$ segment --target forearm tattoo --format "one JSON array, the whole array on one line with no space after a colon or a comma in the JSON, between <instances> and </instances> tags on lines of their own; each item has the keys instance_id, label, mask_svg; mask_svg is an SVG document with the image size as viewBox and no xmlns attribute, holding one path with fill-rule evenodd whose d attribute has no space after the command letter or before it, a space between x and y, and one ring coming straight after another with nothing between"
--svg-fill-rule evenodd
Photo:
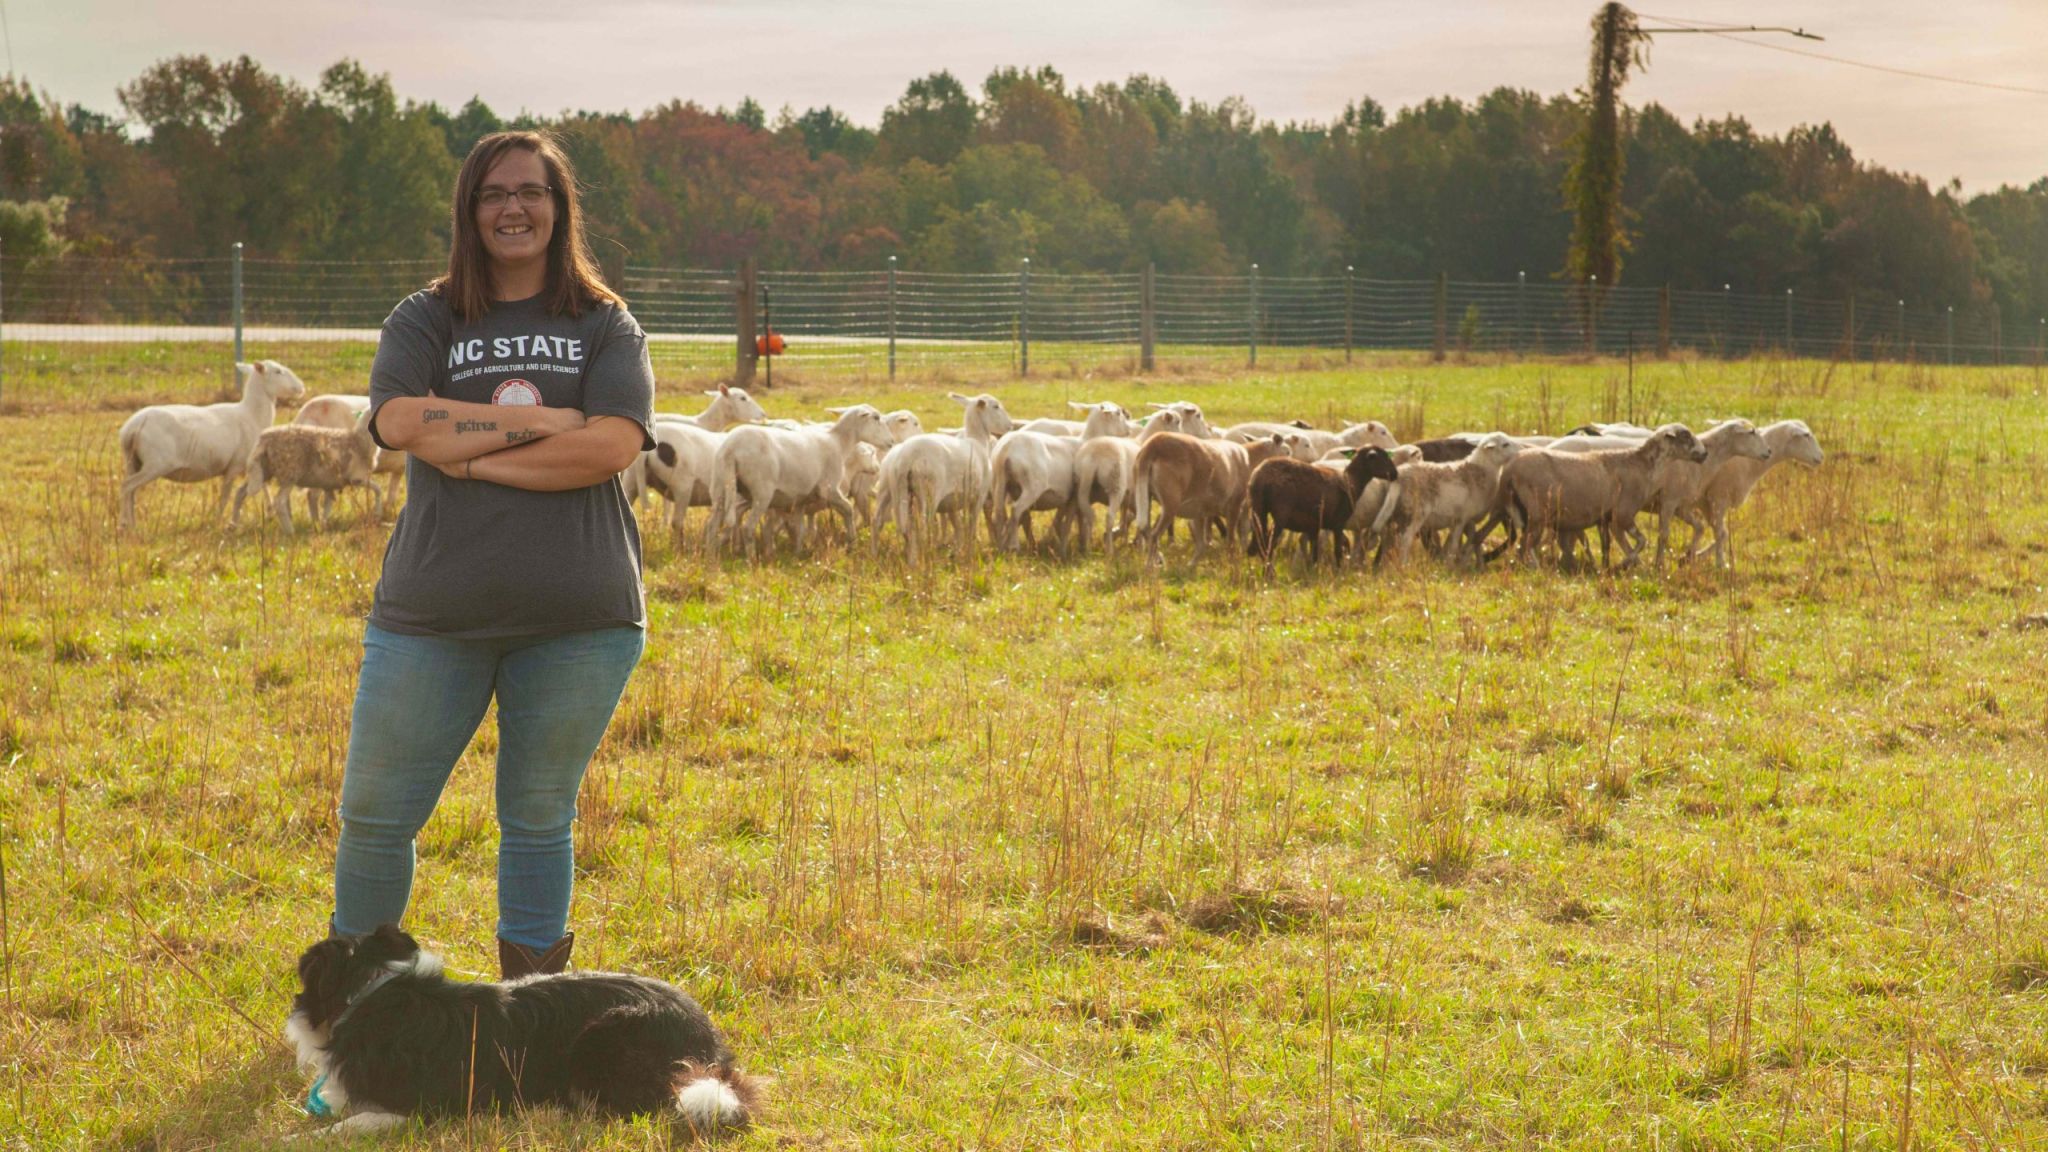
<instances>
[{"instance_id":1,"label":"forearm tattoo","mask_svg":"<svg viewBox=\"0 0 2048 1152\"><path fill-rule=\"evenodd\" d=\"M457 434L474 431L494 431L498 428L496 422L490 421L465 420L455 422L454 429Z\"/></svg>"},{"instance_id":2,"label":"forearm tattoo","mask_svg":"<svg viewBox=\"0 0 2048 1152\"><path fill-rule=\"evenodd\" d=\"M516 444L536 438L539 433L530 429L516 429L505 433L506 444Z\"/></svg>"},{"instance_id":3,"label":"forearm tattoo","mask_svg":"<svg viewBox=\"0 0 2048 1152\"><path fill-rule=\"evenodd\" d=\"M422 412L422 423L430 423L447 419L451 413L447 410L443 409L429 409Z\"/></svg>"}]
</instances>

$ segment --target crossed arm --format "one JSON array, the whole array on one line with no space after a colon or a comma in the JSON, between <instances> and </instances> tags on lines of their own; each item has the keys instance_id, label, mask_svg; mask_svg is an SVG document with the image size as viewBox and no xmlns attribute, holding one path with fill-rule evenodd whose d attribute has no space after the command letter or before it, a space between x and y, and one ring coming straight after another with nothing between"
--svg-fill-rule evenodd
<instances>
[{"instance_id":1,"label":"crossed arm","mask_svg":"<svg viewBox=\"0 0 2048 1152\"><path fill-rule=\"evenodd\" d=\"M577 409L467 403L432 397L396 397L384 403L377 411L377 431L387 445L410 453L451 476L492 482L533 491L556 491L587 487L605 481L630 465L643 446L643 431L633 419L615 416L586 417Z\"/></svg>"}]
</instances>

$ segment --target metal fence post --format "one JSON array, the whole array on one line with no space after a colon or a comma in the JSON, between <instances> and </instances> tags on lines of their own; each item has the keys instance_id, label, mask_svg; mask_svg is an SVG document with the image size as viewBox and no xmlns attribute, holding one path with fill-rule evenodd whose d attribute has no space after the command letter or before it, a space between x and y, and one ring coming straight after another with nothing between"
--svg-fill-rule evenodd
<instances>
[{"instance_id":1,"label":"metal fence post","mask_svg":"<svg viewBox=\"0 0 2048 1152\"><path fill-rule=\"evenodd\" d=\"M1993 363L1998 364L2003 364L2002 333L2002 313L1995 305L1991 313L1993 333L1993 346L1994 350Z\"/></svg>"},{"instance_id":2,"label":"metal fence post","mask_svg":"<svg viewBox=\"0 0 2048 1152\"><path fill-rule=\"evenodd\" d=\"M231 318L233 329L233 359L236 364L244 363L244 296L243 261L244 243L235 241L232 247L232 269Z\"/></svg>"},{"instance_id":3,"label":"metal fence post","mask_svg":"<svg viewBox=\"0 0 2048 1152\"><path fill-rule=\"evenodd\" d=\"M1586 295L1586 352L1590 355L1598 355L1598 316L1600 301L1600 292L1597 274L1589 274Z\"/></svg>"},{"instance_id":4,"label":"metal fence post","mask_svg":"<svg viewBox=\"0 0 2048 1152\"><path fill-rule=\"evenodd\" d=\"M1724 282L1724 286L1719 323L1719 338L1722 344L1722 355L1724 359L1732 359L1734 355L1733 348L1734 344L1732 326L1732 284Z\"/></svg>"},{"instance_id":5,"label":"metal fence post","mask_svg":"<svg viewBox=\"0 0 2048 1152\"><path fill-rule=\"evenodd\" d=\"M1856 361L1856 334L1855 298L1853 294L1846 298L1846 304L1844 333L1845 359L1852 363Z\"/></svg>"},{"instance_id":6,"label":"metal fence post","mask_svg":"<svg viewBox=\"0 0 2048 1152\"><path fill-rule=\"evenodd\" d=\"M1258 281L1258 264L1254 263L1250 265L1248 282L1248 333L1249 351L1248 366L1256 369L1258 346L1258 310L1259 304Z\"/></svg>"},{"instance_id":7,"label":"metal fence post","mask_svg":"<svg viewBox=\"0 0 2048 1152\"><path fill-rule=\"evenodd\" d=\"M1530 334L1526 315L1526 271L1518 271L1515 297L1516 329L1516 351L1526 354L1528 339Z\"/></svg>"},{"instance_id":8,"label":"metal fence post","mask_svg":"<svg viewBox=\"0 0 2048 1152\"><path fill-rule=\"evenodd\" d=\"M1348 365L1353 359L1354 338L1355 270L1353 266L1347 265L1345 270L1344 293L1344 339L1345 361Z\"/></svg>"},{"instance_id":9,"label":"metal fence post","mask_svg":"<svg viewBox=\"0 0 2048 1152\"><path fill-rule=\"evenodd\" d=\"M1434 304L1434 326L1433 359L1436 363L1446 359L1447 337L1447 311L1448 307L1447 288L1447 272L1440 272L1437 281Z\"/></svg>"},{"instance_id":10,"label":"metal fence post","mask_svg":"<svg viewBox=\"0 0 2048 1152\"><path fill-rule=\"evenodd\" d=\"M1668 283L1660 287L1657 347L1657 355L1660 360L1669 359L1671 351L1671 294L1670 287Z\"/></svg>"},{"instance_id":11,"label":"metal fence post","mask_svg":"<svg viewBox=\"0 0 2048 1152\"><path fill-rule=\"evenodd\" d=\"M889 379L893 382L897 373L897 257L893 255L888 257L887 280L887 325L888 371Z\"/></svg>"},{"instance_id":12,"label":"metal fence post","mask_svg":"<svg viewBox=\"0 0 2048 1152\"><path fill-rule=\"evenodd\" d=\"M1946 337L1946 363L1951 366L1954 364L1955 346L1955 329L1954 306L1950 304L1947 308Z\"/></svg>"},{"instance_id":13,"label":"metal fence post","mask_svg":"<svg viewBox=\"0 0 2048 1152\"><path fill-rule=\"evenodd\" d=\"M735 383L744 385L752 380L758 361L755 318L756 282L757 274L754 260L750 257L742 260L735 287L736 327L736 350Z\"/></svg>"},{"instance_id":14,"label":"metal fence post","mask_svg":"<svg viewBox=\"0 0 2048 1152\"><path fill-rule=\"evenodd\" d=\"M1789 287L1785 291L1785 347L1788 355L1796 357L1798 352L1794 334L1794 290Z\"/></svg>"},{"instance_id":15,"label":"metal fence post","mask_svg":"<svg viewBox=\"0 0 2048 1152\"><path fill-rule=\"evenodd\" d=\"M1022 259L1019 283L1020 297L1019 313L1020 375L1028 377L1030 362L1030 343L1029 332L1030 310L1030 258L1026 257Z\"/></svg>"},{"instance_id":16,"label":"metal fence post","mask_svg":"<svg viewBox=\"0 0 2048 1152\"><path fill-rule=\"evenodd\" d=\"M1896 320L1895 333L1897 344L1896 355L1902 359L1906 356L1909 344L1907 339L1905 321L1905 303L1904 299L1898 299L1896 309Z\"/></svg>"},{"instance_id":17,"label":"metal fence post","mask_svg":"<svg viewBox=\"0 0 2048 1152\"><path fill-rule=\"evenodd\" d=\"M5 390L4 355L4 284L0 284L0 402L4 402ZM4 264L4 250L0 250L0 264Z\"/></svg>"},{"instance_id":18,"label":"metal fence post","mask_svg":"<svg viewBox=\"0 0 2048 1152\"><path fill-rule=\"evenodd\" d=\"M1155 370L1156 356L1155 266L1149 261L1142 273L1139 304L1140 310L1140 370L1149 372Z\"/></svg>"}]
</instances>

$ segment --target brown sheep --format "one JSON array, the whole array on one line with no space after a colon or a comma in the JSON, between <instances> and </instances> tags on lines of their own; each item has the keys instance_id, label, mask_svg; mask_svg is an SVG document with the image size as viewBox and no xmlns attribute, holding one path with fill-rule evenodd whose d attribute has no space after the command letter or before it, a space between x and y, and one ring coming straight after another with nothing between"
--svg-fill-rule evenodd
<instances>
[{"instance_id":1,"label":"brown sheep","mask_svg":"<svg viewBox=\"0 0 2048 1152\"><path fill-rule=\"evenodd\" d=\"M1601 535L1603 564L1611 563L1611 539L1621 535L1625 553L1623 565L1634 563L1641 544L1631 543L1635 517L1656 492L1656 467L1666 459L1703 460L1708 452L1691 431L1679 424L1665 425L1635 448L1579 453L1540 449L1523 453L1502 471L1498 504L1507 512L1511 538L1520 533L1523 562L1533 562L1546 535L1555 535L1562 560L1572 561L1586 529L1598 529Z\"/></svg>"},{"instance_id":2,"label":"brown sheep","mask_svg":"<svg viewBox=\"0 0 2048 1152\"><path fill-rule=\"evenodd\" d=\"M1346 548L1346 531L1358 496L1372 480L1398 481L1398 470L1384 449L1358 448L1342 472L1335 472L1288 457L1274 457L1259 464L1252 472L1248 486L1252 536L1250 552L1262 556L1270 574L1277 531L1293 531L1307 540L1310 566L1319 560L1322 533L1333 533L1333 562L1341 566Z\"/></svg>"},{"instance_id":3,"label":"brown sheep","mask_svg":"<svg viewBox=\"0 0 2048 1152\"><path fill-rule=\"evenodd\" d=\"M1477 446L1478 440L1459 437L1450 437L1418 441L1415 445L1420 451L1422 460L1430 462L1453 462L1467 458Z\"/></svg>"},{"instance_id":4,"label":"brown sheep","mask_svg":"<svg viewBox=\"0 0 2048 1152\"><path fill-rule=\"evenodd\" d=\"M231 521L237 521L245 498L276 480L278 487L273 507L287 534L294 532L288 502L293 486L329 493L348 487L362 486L376 496L377 489L371 478L378 450L369 430L369 410L364 410L350 431L297 423L275 426L260 432L245 467L246 481L234 500ZM332 498L313 510L316 522L324 528Z\"/></svg>"},{"instance_id":5,"label":"brown sheep","mask_svg":"<svg viewBox=\"0 0 2048 1152\"><path fill-rule=\"evenodd\" d=\"M1240 533L1246 486L1253 462L1247 446L1220 439L1200 439L1180 433L1165 433L1144 441L1135 463L1133 496L1139 537L1143 539L1154 562L1159 560L1158 536L1176 517L1190 520L1194 542L1194 558L1199 561L1205 549L1209 521L1221 520L1227 541L1235 541ZM1151 519L1151 499L1158 498L1161 516L1155 525ZM1285 447L1262 440L1269 451L1286 452Z\"/></svg>"}]
</instances>

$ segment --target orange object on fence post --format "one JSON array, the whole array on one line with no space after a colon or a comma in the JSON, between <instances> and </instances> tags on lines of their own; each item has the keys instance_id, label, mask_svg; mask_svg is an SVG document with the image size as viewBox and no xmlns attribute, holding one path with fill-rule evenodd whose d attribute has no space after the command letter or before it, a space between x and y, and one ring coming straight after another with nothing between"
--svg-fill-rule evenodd
<instances>
[{"instance_id":1,"label":"orange object on fence post","mask_svg":"<svg viewBox=\"0 0 2048 1152\"><path fill-rule=\"evenodd\" d=\"M756 353L762 357L781 355L786 349L786 341L782 335L771 330L764 335L757 337L756 342Z\"/></svg>"}]
</instances>

